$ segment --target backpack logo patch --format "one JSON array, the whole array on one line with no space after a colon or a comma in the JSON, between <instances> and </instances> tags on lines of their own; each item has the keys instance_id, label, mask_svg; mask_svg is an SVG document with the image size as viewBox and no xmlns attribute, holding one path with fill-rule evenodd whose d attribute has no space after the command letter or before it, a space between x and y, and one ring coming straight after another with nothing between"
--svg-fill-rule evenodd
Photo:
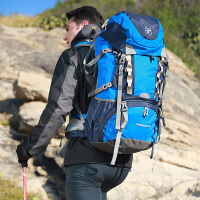
<instances>
[{"instance_id":1,"label":"backpack logo patch","mask_svg":"<svg viewBox=\"0 0 200 200\"><path fill-rule=\"evenodd\" d=\"M152 35L152 29L147 27L145 27L145 33L149 35Z\"/></svg>"}]
</instances>

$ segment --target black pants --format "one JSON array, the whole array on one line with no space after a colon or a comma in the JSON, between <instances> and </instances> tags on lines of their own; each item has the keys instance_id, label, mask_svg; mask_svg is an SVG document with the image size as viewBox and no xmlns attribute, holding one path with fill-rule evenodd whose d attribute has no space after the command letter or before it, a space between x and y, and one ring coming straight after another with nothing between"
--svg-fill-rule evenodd
<instances>
[{"instance_id":1,"label":"black pants","mask_svg":"<svg viewBox=\"0 0 200 200\"><path fill-rule=\"evenodd\" d=\"M110 190L123 182L127 176L130 169L128 168L119 167L100 164L79 164L77 165L72 165L67 167L66 170L66 199L69 200L107 200L107 192Z\"/></svg>"}]
</instances>

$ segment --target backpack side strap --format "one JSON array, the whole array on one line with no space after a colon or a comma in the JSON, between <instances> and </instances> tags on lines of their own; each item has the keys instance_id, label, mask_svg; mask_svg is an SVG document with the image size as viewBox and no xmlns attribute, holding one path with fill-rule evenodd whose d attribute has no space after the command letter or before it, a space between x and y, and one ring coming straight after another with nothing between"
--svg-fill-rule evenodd
<instances>
[{"instance_id":1,"label":"backpack side strap","mask_svg":"<svg viewBox=\"0 0 200 200\"><path fill-rule=\"evenodd\" d=\"M121 139L121 137L123 130L125 127L128 121L128 109L126 101L122 101L122 105L121 103L122 109L122 122L120 130L118 131L115 143L113 155L111 163L111 165L115 165L116 159L117 159L118 151Z\"/></svg>"},{"instance_id":2,"label":"backpack side strap","mask_svg":"<svg viewBox=\"0 0 200 200\"><path fill-rule=\"evenodd\" d=\"M124 54L122 54L119 62L119 68L118 83L118 88L117 101L117 105L116 120L116 124L115 128L119 130L120 128L121 112L122 95L122 91L123 77L123 73L124 65L126 57L126 55Z\"/></svg>"}]
</instances>

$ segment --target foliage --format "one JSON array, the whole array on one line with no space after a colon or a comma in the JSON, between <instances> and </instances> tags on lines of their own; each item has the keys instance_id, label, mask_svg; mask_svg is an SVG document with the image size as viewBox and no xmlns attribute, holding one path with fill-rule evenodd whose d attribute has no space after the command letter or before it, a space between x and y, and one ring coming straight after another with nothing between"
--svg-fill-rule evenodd
<instances>
[{"instance_id":1,"label":"foliage","mask_svg":"<svg viewBox=\"0 0 200 200\"><path fill-rule=\"evenodd\" d=\"M200 0L161 0L163 1L157 0L149 0L143 7L141 12L146 14L151 15L159 19L163 27L165 35L165 43L168 48L183 59L184 62L188 65L190 69L192 69L198 78L200 78L200 25L199 21L200 17Z\"/></svg>"},{"instance_id":2,"label":"foliage","mask_svg":"<svg viewBox=\"0 0 200 200\"><path fill-rule=\"evenodd\" d=\"M48 30L52 29L56 27L66 27L67 23L66 17L65 14L60 15L62 16L57 16L53 15L45 17L38 18L33 22L28 25L35 27L39 27L43 29Z\"/></svg>"},{"instance_id":3,"label":"foliage","mask_svg":"<svg viewBox=\"0 0 200 200\"><path fill-rule=\"evenodd\" d=\"M0 112L0 125L5 125L3 126L9 125L9 121L11 117L12 116L8 115L4 112L4 113L1 114Z\"/></svg>"},{"instance_id":4,"label":"foliage","mask_svg":"<svg viewBox=\"0 0 200 200\"><path fill-rule=\"evenodd\" d=\"M117 0L119 1L113 0L98 0L94 1L86 0L69 0L64 2L60 1L59 0L53 9L49 9L45 12L39 15L41 17L33 21L35 22L29 25L34 26L38 26L47 30L51 29L55 27L65 27L67 24L67 20L65 14L67 12L78 7L86 5L92 6L98 8L102 15L105 19L109 18L114 14L122 10L126 10L130 8L134 7L134 5L133 0Z\"/></svg>"},{"instance_id":5,"label":"foliage","mask_svg":"<svg viewBox=\"0 0 200 200\"><path fill-rule=\"evenodd\" d=\"M10 126L10 128L12 128L14 130L18 131L20 123L18 122L20 121L13 121L12 119L12 115L10 114L8 114L4 112L5 113L0 113L0 125L6 126Z\"/></svg>"},{"instance_id":6,"label":"foliage","mask_svg":"<svg viewBox=\"0 0 200 200\"><path fill-rule=\"evenodd\" d=\"M19 200L23 199L23 193L22 189L21 189L17 187L16 188L16 184L8 180L3 179L1 173L0 176L0 199L5 200L11 200L9 199L15 200ZM33 194L28 194L27 197L27 199L32 200L40 200L40 198Z\"/></svg>"}]
</instances>

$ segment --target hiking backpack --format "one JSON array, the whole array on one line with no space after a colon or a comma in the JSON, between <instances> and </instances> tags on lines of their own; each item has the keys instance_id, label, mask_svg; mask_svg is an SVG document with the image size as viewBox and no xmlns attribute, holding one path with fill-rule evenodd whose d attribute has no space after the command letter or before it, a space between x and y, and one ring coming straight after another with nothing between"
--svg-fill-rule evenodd
<instances>
[{"instance_id":1,"label":"hiking backpack","mask_svg":"<svg viewBox=\"0 0 200 200\"><path fill-rule=\"evenodd\" d=\"M166 73L168 66L166 51L164 43L164 36L162 27L159 21L155 18L143 15L138 15L123 11L113 16L108 22L106 26L106 30L102 31L93 43L84 61L85 73L91 73L90 68L96 64L98 67L98 72L97 89L90 93L88 97L94 97L89 107L86 118L83 117L77 105L77 108L80 119L76 128L74 125L67 127L66 138L79 137L87 137L93 146L105 152L113 154L111 164L114 166L118 153L127 154L134 153L152 148L151 158L152 158L154 144L159 140L161 131L161 118L163 121L163 125L165 125L162 109L162 100L165 83ZM94 50L96 57L88 63L88 58ZM126 57L129 57L129 65Z\"/></svg>"}]
</instances>

